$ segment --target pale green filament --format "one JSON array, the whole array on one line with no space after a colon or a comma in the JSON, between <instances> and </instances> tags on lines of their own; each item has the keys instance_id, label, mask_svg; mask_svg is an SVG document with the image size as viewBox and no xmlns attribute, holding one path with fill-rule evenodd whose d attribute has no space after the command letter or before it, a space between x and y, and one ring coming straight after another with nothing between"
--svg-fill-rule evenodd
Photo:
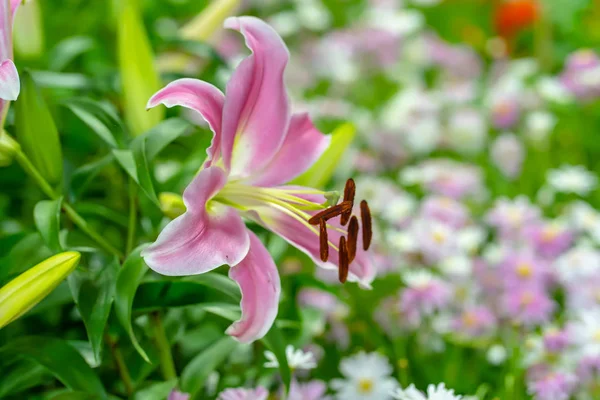
<instances>
[{"instance_id":1,"label":"pale green filament","mask_svg":"<svg viewBox=\"0 0 600 400\"><path fill-rule=\"evenodd\" d=\"M311 216L306 211L315 211L322 210L328 207L327 203L323 204L315 203L297 196L294 194L313 194L325 196L330 193L311 189L285 189L257 187L236 183L229 182L212 200L234 207L243 211L247 211L259 206L265 206L272 207L280 211L293 218L307 228L317 236L320 234L317 228L308 223ZM327 224L327 228L334 230L343 234L347 234L347 230ZM338 247L330 241L328 241L330 246L338 252Z\"/></svg>"}]
</instances>

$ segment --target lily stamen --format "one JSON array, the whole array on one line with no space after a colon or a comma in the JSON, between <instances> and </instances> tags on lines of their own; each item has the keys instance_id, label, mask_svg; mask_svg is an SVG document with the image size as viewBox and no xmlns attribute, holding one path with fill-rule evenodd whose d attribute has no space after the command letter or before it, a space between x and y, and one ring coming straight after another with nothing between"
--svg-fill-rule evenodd
<instances>
[{"instance_id":1,"label":"lily stamen","mask_svg":"<svg viewBox=\"0 0 600 400\"><path fill-rule=\"evenodd\" d=\"M372 238L372 222L370 210L368 204L365 200L362 200L360 204L361 214L362 229L363 248L366 252L370 246Z\"/></svg>"},{"instance_id":2,"label":"lily stamen","mask_svg":"<svg viewBox=\"0 0 600 400\"><path fill-rule=\"evenodd\" d=\"M351 178L349 178L346 183L344 191L344 196L343 201L346 202L346 201L350 202L350 207L348 211L342 213L340 221L342 226L346 225L351 216L352 210L354 204L354 200L356 189L355 181Z\"/></svg>"},{"instance_id":3,"label":"lily stamen","mask_svg":"<svg viewBox=\"0 0 600 400\"><path fill-rule=\"evenodd\" d=\"M341 283L345 283L347 279L349 270L349 264L348 251L345 237L341 235L339 242L339 263L338 278Z\"/></svg>"}]
</instances>

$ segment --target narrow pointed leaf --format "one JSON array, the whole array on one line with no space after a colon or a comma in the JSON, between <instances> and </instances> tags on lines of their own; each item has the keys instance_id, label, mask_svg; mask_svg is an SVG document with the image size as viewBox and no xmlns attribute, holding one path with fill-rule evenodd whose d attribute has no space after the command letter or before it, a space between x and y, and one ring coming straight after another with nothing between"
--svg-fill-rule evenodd
<instances>
[{"instance_id":1,"label":"narrow pointed leaf","mask_svg":"<svg viewBox=\"0 0 600 400\"><path fill-rule=\"evenodd\" d=\"M62 197L55 200L43 200L37 203L34 209L34 220L37 228L45 242L52 251L56 252L60 252L62 249L59 236L60 230L60 220Z\"/></svg>"},{"instance_id":2,"label":"narrow pointed leaf","mask_svg":"<svg viewBox=\"0 0 600 400\"><path fill-rule=\"evenodd\" d=\"M185 132L190 126L186 121L178 118L171 118L161 123L133 140L131 147L133 149L139 149L143 142L145 141L145 153L148 162L152 161L165 147Z\"/></svg>"},{"instance_id":3,"label":"narrow pointed leaf","mask_svg":"<svg viewBox=\"0 0 600 400\"><path fill-rule=\"evenodd\" d=\"M111 148L118 148L118 141L113 132L117 132L121 138L123 135L123 128L117 116L106 106L92 100L86 99L73 99L64 104L103 141Z\"/></svg>"},{"instance_id":4,"label":"narrow pointed leaf","mask_svg":"<svg viewBox=\"0 0 600 400\"><path fill-rule=\"evenodd\" d=\"M195 395L202 389L209 374L225 361L228 356L239 346L239 343L230 337L224 337L191 360L189 364L183 369L181 376L181 385L182 391Z\"/></svg>"},{"instance_id":5,"label":"narrow pointed leaf","mask_svg":"<svg viewBox=\"0 0 600 400\"><path fill-rule=\"evenodd\" d=\"M127 173L138 185L146 196L159 208L161 207L155 192L147 162L145 147L145 141L140 141L133 150L113 150L113 154L119 163Z\"/></svg>"},{"instance_id":6,"label":"narrow pointed leaf","mask_svg":"<svg viewBox=\"0 0 600 400\"><path fill-rule=\"evenodd\" d=\"M85 326L94 358L96 363L100 365L104 332L113 302L115 290L115 279L119 266L117 259L101 267L99 271L87 271L74 274L70 277L69 281L72 293Z\"/></svg>"},{"instance_id":7,"label":"narrow pointed leaf","mask_svg":"<svg viewBox=\"0 0 600 400\"><path fill-rule=\"evenodd\" d=\"M291 374L285 350L286 344L281 330L274 324L262 341L269 350L274 353L278 361L280 374L283 382L286 388L286 391L289 392L291 381Z\"/></svg>"},{"instance_id":8,"label":"narrow pointed leaf","mask_svg":"<svg viewBox=\"0 0 600 400\"><path fill-rule=\"evenodd\" d=\"M304 174L293 180L293 184L310 187L320 188L324 186L331 178L343 155L350 145L355 135L355 128L351 123L346 123L336 128L332 134L331 142L328 148L319 159Z\"/></svg>"},{"instance_id":9,"label":"narrow pointed leaf","mask_svg":"<svg viewBox=\"0 0 600 400\"><path fill-rule=\"evenodd\" d=\"M43 176L52 184L58 183L62 178L62 154L58 132L51 114L31 75L24 71L21 75L21 90L19 98L15 103L15 116L16 136L23 150Z\"/></svg>"},{"instance_id":10,"label":"narrow pointed leaf","mask_svg":"<svg viewBox=\"0 0 600 400\"><path fill-rule=\"evenodd\" d=\"M115 312L119 321L128 334L132 343L140 355L146 362L150 363L150 359L144 350L140 345L134 333L132 323L132 308L136 292L141 281L148 269L140 254L142 250L145 246L140 246L133 251L124 263L117 276L115 299Z\"/></svg>"},{"instance_id":11,"label":"narrow pointed leaf","mask_svg":"<svg viewBox=\"0 0 600 400\"><path fill-rule=\"evenodd\" d=\"M161 86L154 63L154 57L136 2L131 0L122 1L119 14L117 42L120 69L126 119L131 132L135 136L139 135L153 127L163 119L165 108L157 107L146 112L146 104L148 100Z\"/></svg>"}]
</instances>

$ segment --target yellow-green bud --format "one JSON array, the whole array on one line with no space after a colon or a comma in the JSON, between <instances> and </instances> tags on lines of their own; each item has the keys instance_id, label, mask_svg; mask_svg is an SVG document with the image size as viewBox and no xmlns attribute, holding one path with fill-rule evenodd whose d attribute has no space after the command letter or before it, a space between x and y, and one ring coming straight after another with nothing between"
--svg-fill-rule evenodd
<instances>
[{"instance_id":1,"label":"yellow-green bud","mask_svg":"<svg viewBox=\"0 0 600 400\"><path fill-rule=\"evenodd\" d=\"M26 271L11 281L0 289L0 328L17 319L33 307L54 290L76 267L80 259L80 253L71 251L58 254L49 258Z\"/></svg>"},{"instance_id":2,"label":"yellow-green bud","mask_svg":"<svg viewBox=\"0 0 600 400\"><path fill-rule=\"evenodd\" d=\"M168 192L164 192L159 194L159 200L161 209L166 216L172 219L176 218L182 214L186 211L186 207L181 196L177 194Z\"/></svg>"}]
</instances>

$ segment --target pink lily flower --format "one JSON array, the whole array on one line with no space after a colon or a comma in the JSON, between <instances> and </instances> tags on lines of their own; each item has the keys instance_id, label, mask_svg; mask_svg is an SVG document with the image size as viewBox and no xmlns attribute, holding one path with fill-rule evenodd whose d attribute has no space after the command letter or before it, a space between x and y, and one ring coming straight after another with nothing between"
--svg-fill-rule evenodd
<instances>
[{"instance_id":1,"label":"pink lily flower","mask_svg":"<svg viewBox=\"0 0 600 400\"><path fill-rule=\"evenodd\" d=\"M17 99L20 89L20 83L18 73L15 65L13 61L12 34L12 30L15 14L22 0L0 0L0 126L2 126L8 110L9 102Z\"/></svg>"},{"instance_id":2,"label":"pink lily flower","mask_svg":"<svg viewBox=\"0 0 600 400\"><path fill-rule=\"evenodd\" d=\"M290 55L283 41L269 25L254 17L233 17L225 20L225 27L242 32L252 53L235 70L226 88L226 95L210 84L199 80L185 79L176 80L155 94L148 102L149 109L161 103L169 107L179 105L195 110L205 118L214 133L205 164L183 193L183 199L188 211L167 225L154 243L141 253L150 268L164 275L193 275L210 271L224 264L231 266L229 276L239 284L242 294L242 317L228 328L227 333L242 342L251 342L265 335L272 325L277 314L280 291L280 278L272 257L254 233L247 229L242 218L253 221L277 234L308 255L321 267L331 269L339 268L331 260L338 260L341 255L347 256L346 246L338 245L348 230L332 219L315 226L308 222L313 215L327 209L327 193L313 189L283 185L309 168L329 146L329 138L316 129L307 114L291 114L283 75ZM344 265L349 268L347 279L368 286L376 274L363 247L357 248L354 259Z\"/></svg>"}]
</instances>

